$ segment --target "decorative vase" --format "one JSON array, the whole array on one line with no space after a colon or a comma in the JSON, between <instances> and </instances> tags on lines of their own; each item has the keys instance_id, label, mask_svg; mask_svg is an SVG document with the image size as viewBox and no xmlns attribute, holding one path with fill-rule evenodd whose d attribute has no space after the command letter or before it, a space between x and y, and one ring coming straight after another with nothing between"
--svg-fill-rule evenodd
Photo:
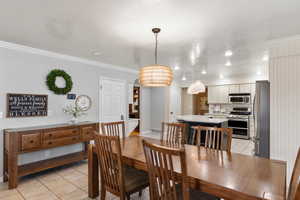
<instances>
[{"instance_id":1,"label":"decorative vase","mask_svg":"<svg viewBox=\"0 0 300 200\"><path fill-rule=\"evenodd\" d=\"M74 124L78 123L78 118L74 116L73 116L71 120L70 119L70 124Z\"/></svg>"}]
</instances>

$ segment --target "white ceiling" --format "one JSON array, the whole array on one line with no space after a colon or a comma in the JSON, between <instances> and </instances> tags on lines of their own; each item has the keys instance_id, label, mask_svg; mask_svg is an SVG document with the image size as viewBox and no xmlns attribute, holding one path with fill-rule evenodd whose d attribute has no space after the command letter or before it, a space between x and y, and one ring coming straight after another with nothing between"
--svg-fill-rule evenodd
<instances>
[{"instance_id":1,"label":"white ceiling","mask_svg":"<svg viewBox=\"0 0 300 200\"><path fill-rule=\"evenodd\" d=\"M144 65L153 64L153 55L154 39L151 29L158 26L163 29L159 36L159 63L173 67L177 65L181 68L175 73L178 80L185 74L189 80L199 78L203 80L219 79L219 75L223 74L225 78L237 77L244 78L256 76L256 72L261 72L263 77L266 72L264 67L266 63L261 60L266 53L265 41L300 34L300 0L294 0L152 0L51 0L46 1L36 0L12 0L6 1L2 0L0 10L0 40L16 43L70 55L136 69ZM224 66L226 59L224 52L230 48L234 53L231 58L232 66L228 67ZM202 76L200 72L204 67L208 74ZM93 52L101 52L96 57Z\"/></svg>"}]
</instances>

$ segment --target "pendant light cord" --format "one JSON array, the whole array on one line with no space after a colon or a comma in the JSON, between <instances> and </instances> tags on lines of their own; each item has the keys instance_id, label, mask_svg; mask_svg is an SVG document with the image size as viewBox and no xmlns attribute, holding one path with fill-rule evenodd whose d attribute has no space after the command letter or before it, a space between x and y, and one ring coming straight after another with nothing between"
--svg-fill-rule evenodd
<instances>
[{"instance_id":1,"label":"pendant light cord","mask_svg":"<svg viewBox=\"0 0 300 200\"><path fill-rule=\"evenodd\" d=\"M156 41L155 50L155 63L157 66L157 54L158 40L158 33L154 33L155 35L155 43Z\"/></svg>"}]
</instances>

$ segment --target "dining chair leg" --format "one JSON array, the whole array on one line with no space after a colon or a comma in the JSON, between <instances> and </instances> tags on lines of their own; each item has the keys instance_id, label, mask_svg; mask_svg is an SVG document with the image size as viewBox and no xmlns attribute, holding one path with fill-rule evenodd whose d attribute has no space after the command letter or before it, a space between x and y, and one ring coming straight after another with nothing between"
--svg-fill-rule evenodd
<instances>
[{"instance_id":1,"label":"dining chair leg","mask_svg":"<svg viewBox=\"0 0 300 200\"><path fill-rule=\"evenodd\" d=\"M130 200L130 195L127 195L127 198L125 199Z\"/></svg>"},{"instance_id":2,"label":"dining chair leg","mask_svg":"<svg viewBox=\"0 0 300 200\"><path fill-rule=\"evenodd\" d=\"M99 199L104 200L105 200L106 196L106 190L103 184L101 184L101 198Z\"/></svg>"}]
</instances>

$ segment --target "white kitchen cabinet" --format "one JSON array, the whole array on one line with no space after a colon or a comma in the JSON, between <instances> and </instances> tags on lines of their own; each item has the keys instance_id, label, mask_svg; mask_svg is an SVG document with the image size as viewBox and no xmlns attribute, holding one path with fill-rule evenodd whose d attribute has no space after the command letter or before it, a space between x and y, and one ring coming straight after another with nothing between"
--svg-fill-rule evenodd
<instances>
[{"instance_id":1,"label":"white kitchen cabinet","mask_svg":"<svg viewBox=\"0 0 300 200\"><path fill-rule=\"evenodd\" d=\"M229 89L227 85L221 85L217 86L209 86L208 89L208 103L213 104L221 104L228 103L228 95Z\"/></svg>"},{"instance_id":2,"label":"white kitchen cabinet","mask_svg":"<svg viewBox=\"0 0 300 200\"><path fill-rule=\"evenodd\" d=\"M208 103L216 103L217 99L216 101L216 92L217 94L216 90L216 86L208 86Z\"/></svg>"},{"instance_id":3,"label":"white kitchen cabinet","mask_svg":"<svg viewBox=\"0 0 300 200\"><path fill-rule=\"evenodd\" d=\"M240 84L239 87L239 93L251 93L251 84Z\"/></svg>"},{"instance_id":4,"label":"white kitchen cabinet","mask_svg":"<svg viewBox=\"0 0 300 200\"><path fill-rule=\"evenodd\" d=\"M229 94L228 86L226 85L220 85L222 86L217 86L218 88L218 95L219 93L218 99L219 103L228 103L228 92Z\"/></svg>"},{"instance_id":5,"label":"white kitchen cabinet","mask_svg":"<svg viewBox=\"0 0 300 200\"><path fill-rule=\"evenodd\" d=\"M229 88L229 94L232 93L239 93L240 87L239 85L230 85L228 86Z\"/></svg>"}]
</instances>

